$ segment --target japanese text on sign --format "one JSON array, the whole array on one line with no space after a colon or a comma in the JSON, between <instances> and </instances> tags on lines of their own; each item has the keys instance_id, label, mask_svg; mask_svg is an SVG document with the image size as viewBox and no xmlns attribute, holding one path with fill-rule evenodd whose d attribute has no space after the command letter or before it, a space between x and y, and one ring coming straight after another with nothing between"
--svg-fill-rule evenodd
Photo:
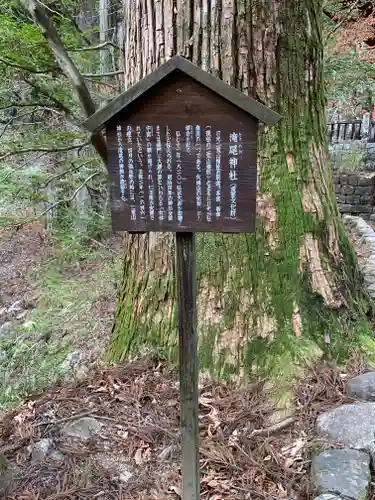
<instances>
[{"instance_id":1,"label":"japanese text on sign","mask_svg":"<svg viewBox=\"0 0 375 500\"><path fill-rule=\"evenodd\" d=\"M194 221L206 223L223 218L237 220L238 185L241 174L241 160L243 155L242 134L237 131L225 132L215 129L210 125L189 124L177 130L167 125L134 125L128 124L124 126L118 125L116 129L118 168L118 182L120 199L130 207L130 217L131 221L142 220L176 222L183 226L187 211L194 214Z\"/></svg>"}]
</instances>

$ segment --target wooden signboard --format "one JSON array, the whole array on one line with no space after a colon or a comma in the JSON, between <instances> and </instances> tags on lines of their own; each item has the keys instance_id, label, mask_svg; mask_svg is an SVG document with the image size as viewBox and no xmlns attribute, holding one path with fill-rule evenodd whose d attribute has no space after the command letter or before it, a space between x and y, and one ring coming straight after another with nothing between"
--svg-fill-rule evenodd
<instances>
[{"instance_id":1,"label":"wooden signboard","mask_svg":"<svg viewBox=\"0 0 375 500\"><path fill-rule=\"evenodd\" d=\"M117 231L141 232L158 231L176 233L177 276L179 296L180 386L183 500L197 500L199 496L198 362L197 355L195 249L195 232L253 232L256 209L257 155L258 121L273 125L281 119L278 114L180 57L176 56L85 121L84 126L93 133L105 128L108 148L108 167L111 189L113 229Z\"/></svg>"}]
</instances>

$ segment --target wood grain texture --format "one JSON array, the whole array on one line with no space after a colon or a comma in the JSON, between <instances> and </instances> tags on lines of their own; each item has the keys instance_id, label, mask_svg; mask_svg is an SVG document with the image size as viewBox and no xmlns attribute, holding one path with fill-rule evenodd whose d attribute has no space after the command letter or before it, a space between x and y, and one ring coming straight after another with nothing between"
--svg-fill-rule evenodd
<instances>
[{"instance_id":1,"label":"wood grain texture","mask_svg":"<svg viewBox=\"0 0 375 500\"><path fill-rule=\"evenodd\" d=\"M175 72L153 87L138 101L127 107L125 111L119 113L107 124L108 166L111 187L113 228L118 231L130 231L195 232L204 231L227 232L252 232L254 228L256 201L258 120L200 84L182 72ZM178 198L182 189L182 205ZM235 191L235 212L233 207ZM149 155L151 149L151 169ZM201 161L199 170L198 156Z\"/></svg>"},{"instance_id":2,"label":"wood grain texture","mask_svg":"<svg viewBox=\"0 0 375 500\"><path fill-rule=\"evenodd\" d=\"M200 483L199 458L198 381L198 351L196 304L196 281L195 258L195 235L191 233L176 233L177 282L179 297L179 342L180 364L180 420L182 451L182 477L183 489L182 500L198 500Z\"/></svg>"}]
</instances>

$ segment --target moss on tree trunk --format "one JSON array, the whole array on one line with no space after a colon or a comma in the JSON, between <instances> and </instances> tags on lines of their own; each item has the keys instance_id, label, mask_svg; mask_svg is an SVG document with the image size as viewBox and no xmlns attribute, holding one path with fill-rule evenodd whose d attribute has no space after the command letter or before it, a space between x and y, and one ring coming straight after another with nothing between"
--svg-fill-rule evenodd
<instances>
[{"instance_id":1,"label":"moss on tree trunk","mask_svg":"<svg viewBox=\"0 0 375 500\"><path fill-rule=\"evenodd\" d=\"M131 85L177 52L279 112L283 118L277 126L262 131L259 143L259 189L257 205L258 220L256 233L252 235L199 234L197 239L198 295L198 324L201 368L224 374L237 373L242 366L247 370L270 369L285 371L299 360L317 352L316 347L324 348L324 335L331 334L331 350L343 344L340 335L353 317L361 318L368 303L362 295L355 257L342 226L335 201L326 149L321 18L322 2L318 0L194 0L134 0L125 10L125 84ZM117 362L146 348L156 349L172 357L177 355L177 318L173 234L152 234L148 235L127 235L125 245L124 270L109 355L111 361Z\"/></svg>"}]
</instances>

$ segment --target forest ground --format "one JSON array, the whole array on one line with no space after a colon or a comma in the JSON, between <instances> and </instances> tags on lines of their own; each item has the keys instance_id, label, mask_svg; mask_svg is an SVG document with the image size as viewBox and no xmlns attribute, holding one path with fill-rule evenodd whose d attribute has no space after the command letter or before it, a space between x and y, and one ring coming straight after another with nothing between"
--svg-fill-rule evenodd
<instances>
[{"instance_id":1,"label":"forest ground","mask_svg":"<svg viewBox=\"0 0 375 500\"><path fill-rule=\"evenodd\" d=\"M84 243L73 235L47 233L37 221L15 230L0 230L0 395L0 409L22 401L25 396L42 390L61 377L65 378L71 375L84 376L89 368L101 362L108 343L116 300L117 282L121 265L121 238L115 236L103 242L89 241Z\"/></svg>"},{"instance_id":2,"label":"forest ground","mask_svg":"<svg viewBox=\"0 0 375 500\"><path fill-rule=\"evenodd\" d=\"M0 426L0 493L8 500L80 500L96 498L106 500L179 499L181 484L178 403L178 374L163 359L149 358L108 369L103 361L110 333L116 299L116 291L121 269L121 237L112 237L105 241L83 241L71 234L46 232L36 221L19 229L0 232L0 328L7 324L0 337L0 404L2 411ZM305 500L312 498L308 478L311 454L322 446L313 434L317 414L345 401L344 382L348 376L365 370L358 351L354 351L346 368L328 364L305 368L305 376L292 393L294 413L279 426L274 424L275 409L267 381L257 380L245 387L202 379L200 388L201 480L201 500L248 500L290 498ZM66 434L66 426L88 422L98 427L89 438L73 438ZM367 249L358 245L357 235L351 234L360 260L366 256Z\"/></svg>"}]
</instances>

